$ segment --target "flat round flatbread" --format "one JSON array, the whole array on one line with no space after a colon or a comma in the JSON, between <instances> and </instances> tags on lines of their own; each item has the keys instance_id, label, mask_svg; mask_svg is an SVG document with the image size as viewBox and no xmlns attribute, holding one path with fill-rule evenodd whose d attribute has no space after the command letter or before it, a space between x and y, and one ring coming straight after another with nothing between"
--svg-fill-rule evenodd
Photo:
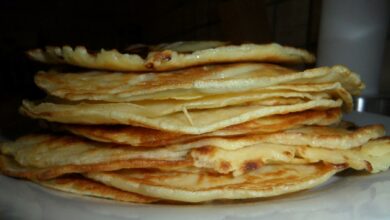
<instances>
[{"instance_id":1,"label":"flat round flatbread","mask_svg":"<svg viewBox=\"0 0 390 220\"><path fill-rule=\"evenodd\" d=\"M77 124L92 124L97 125L106 124L117 124L130 125L150 128L158 130L189 134L202 134L215 131L230 126L240 124L263 117L281 114L285 114L310 110L323 110L341 107L344 102L341 100L322 99L306 101L301 103L288 105L264 106L260 105L232 106L222 108L210 109L205 109L194 111L184 111L158 117L150 117L143 111L129 114L128 107L132 103L106 103L100 104L88 103L74 104L36 103L29 101L23 101L20 111L27 116L38 119L43 119L54 122Z\"/></svg>"},{"instance_id":2,"label":"flat round flatbread","mask_svg":"<svg viewBox=\"0 0 390 220\"><path fill-rule=\"evenodd\" d=\"M338 108L326 110L311 110L281 115L275 115L261 118L236 125L231 126L212 132L201 135L191 135L164 131L140 127L121 125L90 125L68 124L52 124L48 126L55 130L65 130L79 136L85 137L96 141L146 147L159 147L177 143L192 141L197 139L206 137L229 136L260 133L271 133L289 129L298 128L305 125L315 125L326 126L338 123L342 116L341 110Z\"/></svg>"},{"instance_id":3,"label":"flat round flatbread","mask_svg":"<svg viewBox=\"0 0 390 220\"><path fill-rule=\"evenodd\" d=\"M390 165L388 161L390 157L390 144L389 140L383 139L376 139L368 141L361 146L346 150L340 149L333 149L313 147L302 145L297 146L291 145L287 145L263 143L250 145L236 150L228 150L216 147L209 146L198 148L193 148L190 153L191 157L194 162L194 166L205 169L205 167L223 174L231 173L235 176L239 176L257 169L261 169L270 164L311 164L320 162L347 167L357 170L365 170L369 172L374 173L387 170ZM381 152L382 155L377 154L373 156L373 152Z\"/></svg>"},{"instance_id":4,"label":"flat round flatbread","mask_svg":"<svg viewBox=\"0 0 390 220\"><path fill-rule=\"evenodd\" d=\"M94 142L72 136L32 135L23 137L14 142L3 143L0 147L0 170L8 175L32 179L42 179L53 178L68 173L80 173L100 171L109 171L132 168L163 168L169 170L185 167L194 167L211 170L221 173L232 173L236 176L262 167L269 164L294 164L298 163L306 164L322 162L344 166L359 170L365 169L371 172L377 172L388 169L390 165L388 161L390 154L390 142L387 138L371 140L358 147L347 149L331 149L301 145L275 144L264 142L257 143L246 140L229 138L224 140L225 145L217 145L220 143L209 141L196 141L192 143L182 144L158 148L134 148L127 146Z\"/></svg>"},{"instance_id":5,"label":"flat round flatbread","mask_svg":"<svg viewBox=\"0 0 390 220\"><path fill-rule=\"evenodd\" d=\"M202 202L221 199L240 199L259 198L275 196L298 191L315 187L325 182L339 170L334 166L319 164L314 165L271 165L247 174L235 177L228 175L211 174L206 172L197 173L181 171L171 171L167 172L159 171L143 171L125 170L113 172L97 172L84 174L87 177L122 190L137 193L143 195L170 200L186 202Z\"/></svg>"},{"instance_id":6,"label":"flat round flatbread","mask_svg":"<svg viewBox=\"0 0 390 220\"><path fill-rule=\"evenodd\" d=\"M161 73L147 73L139 74L135 73L107 72L92 71L81 73L63 73L54 71L40 72L35 76L35 83L50 95L66 100L77 101L84 100L114 102L127 102L145 100L165 100L169 99L184 100L192 100L214 95L228 95L233 96L239 93L269 91L274 92L285 90L299 92L316 92L341 88L353 95L358 95L364 86L358 75L343 66L323 67L298 71L271 64L249 63L206 66Z\"/></svg>"},{"instance_id":7,"label":"flat round flatbread","mask_svg":"<svg viewBox=\"0 0 390 220\"><path fill-rule=\"evenodd\" d=\"M235 62L246 62L250 61L261 62L297 64L312 63L315 61L315 57L305 50L282 46L278 44L252 44L230 45L224 42L211 41L205 42L178 42L171 44L164 44L143 47L141 56L138 52L140 48L133 47L126 52L119 52L116 50L101 50L97 52L92 52L81 46L73 48L69 46L57 47L46 47L46 49L35 49L27 52L30 58L41 62L55 64L67 64L94 69L121 71L161 71L172 70L186 67L209 64Z\"/></svg>"},{"instance_id":8,"label":"flat round flatbread","mask_svg":"<svg viewBox=\"0 0 390 220\"><path fill-rule=\"evenodd\" d=\"M176 169L183 167L189 167L192 165L192 161L186 160L176 161L172 161L161 159L141 159L119 160L102 163L91 163L73 164L69 163L60 165L61 161L56 161L56 165L44 167L38 167L22 165L10 156L7 156L0 154L0 172L5 175L32 180L46 180L56 178L64 175L78 173L82 173L94 171L107 171L118 170L128 168L128 169L143 168L158 168L167 170Z\"/></svg>"},{"instance_id":9,"label":"flat round flatbread","mask_svg":"<svg viewBox=\"0 0 390 220\"><path fill-rule=\"evenodd\" d=\"M125 191L88 179L81 176L69 176L65 177L60 177L55 179L47 180L35 180L34 182L43 186L57 190L72 193L77 195L88 196L107 199L118 201L140 203L150 203L159 201L159 199L140 195L138 194Z\"/></svg>"}]
</instances>

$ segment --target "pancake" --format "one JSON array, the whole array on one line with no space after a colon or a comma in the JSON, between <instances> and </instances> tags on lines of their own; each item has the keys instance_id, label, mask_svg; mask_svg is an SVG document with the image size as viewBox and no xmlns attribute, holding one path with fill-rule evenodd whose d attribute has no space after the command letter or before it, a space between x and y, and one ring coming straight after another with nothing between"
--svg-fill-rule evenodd
<instances>
[{"instance_id":1,"label":"pancake","mask_svg":"<svg viewBox=\"0 0 390 220\"><path fill-rule=\"evenodd\" d=\"M147 117L156 117L184 111L182 109L191 110L204 109L221 108L230 106L255 105L265 105L269 106L282 105L286 105L300 103L310 100L330 99L331 95L325 92L310 93L283 91L267 91L265 92L254 92L236 95L234 96L224 95L204 97L200 99L192 100L153 100L134 102L137 109L141 109L148 114ZM133 110L129 108L129 113ZM336 99L342 97L334 97Z\"/></svg>"},{"instance_id":2,"label":"pancake","mask_svg":"<svg viewBox=\"0 0 390 220\"><path fill-rule=\"evenodd\" d=\"M157 168L167 170L178 169L182 167L188 167L192 165L192 161L187 160L177 161L170 161L147 159L121 160L123 161L111 161L106 163L88 164L75 164L57 165L43 168L39 168L31 166L25 166L21 165L17 162L11 157L0 154L0 172L6 175L15 177L28 179L33 180L46 180L56 178L68 174L78 173L82 173L94 171L109 171L118 170L126 168L130 169L141 168Z\"/></svg>"},{"instance_id":3,"label":"pancake","mask_svg":"<svg viewBox=\"0 0 390 220\"><path fill-rule=\"evenodd\" d=\"M134 114L139 115L141 114L146 117L158 117L168 115L174 113L193 110L210 109L227 107L232 106L237 106L260 105L266 106L287 105L302 103L310 100L333 99L343 99L344 103L350 103L352 108L352 98L349 96L343 97L345 96L332 95L337 91L315 92L311 93L282 91L272 91L270 92L257 92L241 94L237 95L237 96L223 95L204 97L200 99L192 100L154 100L140 101L129 103L123 103L123 106L126 106L128 114ZM42 101L47 103L77 105L81 104L110 104L112 103L101 102L71 102L50 97ZM122 103L113 103L119 106Z\"/></svg>"},{"instance_id":4,"label":"pancake","mask_svg":"<svg viewBox=\"0 0 390 220\"><path fill-rule=\"evenodd\" d=\"M255 61L256 62L287 63L293 64L312 63L315 61L314 56L305 50L282 46L278 44L253 44L227 45L227 43L214 41L204 42L178 42L171 44L162 44L145 48L149 50L145 58L135 53L122 53L115 50L101 50L97 52L88 51L85 47L80 46L73 48L69 46L57 47L48 47L44 50L40 49L29 50L27 53L31 59L38 61L53 64L68 64L93 69L97 69L119 71L164 71L199 65L218 63Z\"/></svg>"},{"instance_id":5,"label":"pancake","mask_svg":"<svg viewBox=\"0 0 390 220\"><path fill-rule=\"evenodd\" d=\"M150 203L158 201L160 199L139 195L138 194L120 190L91 180L80 176L68 176L66 177L62 177L55 179L43 181L34 181L43 186L65 192L69 192L75 194L85 196L89 196L108 199L113 200L126 202L143 203Z\"/></svg>"},{"instance_id":6,"label":"pancake","mask_svg":"<svg viewBox=\"0 0 390 220\"><path fill-rule=\"evenodd\" d=\"M126 103L122 106L126 106L128 114L141 114L148 117L156 117L184 111L202 109L221 108L230 106L257 105L273 106L280 105L288 105L302 103L310 100L333 99L343 99L343 110L348 112L352 110L353 104L351 95L338 83L332 84L319 84L314 86L304 85L291 85L277 86L250 92L214 95L207 96L196 99L182 100L169 99L167 100L152 100L134 101L130 103ZM57 104L69 104L76 105L85 103L88 104L111 104L100 101L70 101L52 97L49 97L42 101ZM119 103L113 103L116 104L119 106Z\"/></svg>"},{"instance_id":7,"label":"pancake","mask_svg":"<svg viewBox=\"0 0 390 220\"><path fill-rule=\"evenodd\" d=\"M341 116L341 110L336 108L328 110L311 110L281 115L275 115L261 118L236 125L231 126L212 132L201 135L188 135L180 133L167 132L158 130L131 126L123 126L119 125L115 126L93 125L61 124L49 125L56 130L65 130L74 134L91 139L96 141L121 144L125 144L133 146L156 147L183 142L190 141L205 137L243 135L243 134L266 133L276 132L288 129L297 128L306 125L314 125L327 126L340 122Z\"/></svg>"},{"instance_id":8,"label":"pancake","mask_svg":"<svg viewBox=\"0 0 390 220\"><path fill-rule=\"evenodd\" d=\"M207 168L222 173L232 173L235 177L254 170L261 169L265 166L271 164L311 164L319 162L323 162L328 164L339 165L358 170L365 170L372 173L376 173L382 171L386 171L390 165L390 139L380 139L372 140L359 147L347 150L321 148L309 147L304 145L296 146L290 145L270 144L266 143L250 145L236 150L225 150L220 148L207 146L191 150L190 155L194 162L194 166L201 168ZM371 152L381 152L381 154L375 154Z\"/></svg>"},{"instance_id":9,"label":"pancake","mask_svg":"<svg viewBox=\"0 0 390 220\"><path fill-rule=\"evenodd\" d=\"M78 165L101 164L118 161L129 161L133 159L150 159L176 161L185 159L186 152L174 151L164 148L152 149L132 148L125 146L95 142L72 136L59 135L41 134L34 134L24 136L13 142L5 142L0 145L0 150L3 155L12 155L17 162L23 166L42 168L66 165Z\"/></svg>"},{"instance_id":10,"label":"pancake","mask_svg":"<svg viewBox=\"0 0 390 220\"><path fill-rule=\"evenodd\" d=\"M362 153L371 157L375 158L375 160L371 161L371 165L377 168L371 172L375 172L386 171L390 166L390 148L386 147L390 142L390 138L388 137L384 137L373 141L371 141L364 145L366 146L362 148Z\"/></svg>"},{"instance_id":11,"label":"pancake","mask_svg":"<svg viewBox=\"0 0 390 220\"><path fill-rule=\"evenodd\" d=\"M75 194L109 199L126 202L147 203L158 201L158 199L144 196L129 192L120 190L91 180L84 177L80 175L69 175L49 180L38 180L39 172L41 169L28 167L24 167L20 165L11 158L0 154L0 172L7 175L22 178L26 178L34 181L34 182L44 186L50 188L66 192L70 192Z\"/></svg>"},{"instance_id":12,"label":"pancake","mask_svg":"<svg viewBox=\"0 0 390 220\"><path fill-rule=\"evenodd\" d=\"M270 116L260 118L243 123L230 126L226 127L222 129L211 132L208 136L227 136L247 134L262 133L268 133L280 131L300 127L304 125L316 125L327 126L336 124L340 121L342 116L340 108L331 108L324 110L308 110L300 112L293 112L286 114L278 114Z\"/></svg>"},{"instance_id":13,"label":"pancake","mask_svg":"<svg viewBox=\"0 0 390 220\"><path fill-rule=\"evenodd\" d=\"M285 114L310 110L323 110L341 107L343 103L342 100L335 100L321 99L319 100L313 100L302 103L289 105L273 106L261 106L257 105L239 106L231 106L222 108L191 111L192 112L185 111L159 117L146 117L144 111L139 111L138 114L129 114L128 109L129 103L115 103L95 104L83 103L75 105L71 104L38 103L34 103L30 101L23 101L20 111L27 116L38 119L44 119L53 122L76 124L120 124L138 126L167 131L190 134L202 134L218 130L226 127L243 123L263 117L281 114Z\"/></svg>"},{"instance_id":14,"label":"pancake","mask_svg":"<svg viewBox=\"0 0 390 220\"><path fill-rule=\"evenodd\" d=\"M247 146L245 142L238 140L232 143L226 142L225 148L215 147L206 142L202 144L185 144L159 148L134 148L127 146L95 142L72 136L41 134L42 135L30 135L20 138L14 142L8 142L0 145L0 150L3 155L2 162L3 172L9 175L27 178L35 178L42 179L51 178L68 173L80 173L96 171L109 171L130 168L153 168L176 169L180 167L189 167L193 166L213 170L217 172L226 173L232 172L237 175L260 168L265 164L282 163L312 163L322 161L326 163L345 164L355 169L366 169L372 172L377 172L382 169L387 169L386 165L381 164L376 160L381 160L382 156L389 158L390 140L386 139L372 140L358 147L349 150L318 148L301 145L297 146L265 143L251 143ZM29 168L28 172L14 172L12 160L24 167ZM382 152L381 156L376 152Z\"/></svg>"},{"instance_id":15,"label":"pancake","mask_svg":"<svg viewBox=\"0 0 390 220\"><path fill-rule=\"evenodd\" d=\"M247 134L238 136L224 137L205 137L198 140L194 140L187 143L181 143L169 146L173 148L184 148L188 149L192 148L196 148L204 146L212 146L228 150L236 150L248 146L261 143L269 143L287 145L300 146L300 145L318 148L341 149L349 149L358 147L364 144L369 140L376 139L385 135L385 128L381 125L368 125L370 126L359 127L348 129L341 126L328 127L326 126L304 126L299 128L286 130L274 133L252 134Z\"/></svg>"},{"instance_id":16,"label":"pancake","mask_svg":"<svg viewBox=\"0 0 390 220\"><path fill-rule=\"evenodd\" d=\"M283 67L270 64L241 63L239 64L232 64L205 66L169 72L159 73L135 73L105 72L93 71L81 73L62 73L54 71L44 72L39 72L35 77L35 84L50 95L64 99L74 101L87 100L114 102L127 102L139 100L145 100L188 99L195 99L210 95L240 93L244 93L250 91L254 91L280 85L304 85L331 84L339 82L343 88L353 95L359 95L364 86L359 77L344 66L322 67L312 69L308 69L301 72ZM294 90L295 86L288 87ZM276 90L280 90L277 86Z\"/></svg>"},{"instance_id":17,"label":"pancake","mask_svg":"<svg viewBox=\"0 0 390 220\"><path fill-rule=\"evenodd\" d=\"M87 177L122 190L137 193L143 195L170 200L188 202L201 202L222 199L240 199L259 198L275 196L298 191L315 187L323 183L336 173L339 169L333 166L321 164L315 164L311 165L271 165L242 176L234 177L227 175L222 175L206 173L200 173L172 171L167 172L159 171L143 171L126 170L111 172L95 172L85 174Z\"/></svg>"},{"instance_id":18,"label":"pancake","mask_svg":"<svg viewBox=\"0 0 390 220\"><path fill-rule=\"evenodd\" d=\"M212 173L209 173L203 170L190 169L170 170L150 170L146 169L138 170L123 170L107 173L100 172L84 173L88 178L96 180L97 182L76 176L65 176L49 180L41 180L33 179L33 181L47 187L63 191L77 194L111 199L128 202L147 203L154 202L162 199L189 202L199 202L220 199L237 199L256 198L274 196L297 191L313 187L325 181L341 169L333 166L321 164L316 164L312 165L275 165L267 166L260 170L237 177ZM0 156L0 171L8 175L4 170L14 170L11 174L30 173L34 173L34 169L23 167L8 158L7 166L4 166L4 156ZM192 195L187 198L188 194ZM154 199L151 195L156 196ZM18 176L25 178L25 176Z\"/></svg>"},{"instance_id":19,"label":"pancake","mask_svg":"<svg viewBox=\"0 0 390 220\"><path fill-rule=\"evenodd\" d=\"M28 54L32 59L50 64L65 64L91 69L67 68L85 72L64 72L60 70L40 71L34 77L36 85L47 93L47 98L39 101L24 100L20 109L20 113L35 119L40 119L56 132L44 134L30 134L13 141L0 143L0 173L30 180L47 187L76 194L129 202L148 203L169 201L194 203L230 199L249 199L276 196L312 188L324 183L336 173L345 169L364 170L370 174L388 170L390 166L390 137L383 137L385 133L383 126L375 125L357 127L347 122L340 122L342 111L348 112L353 109L352 95L358 95L365 86L358 75L342 65L301 70L275 65L275 63L302 65L315 62L314 56L307 51L275 44L251 44L231 45L225 42L211 41L201 41L143 46L133 45L124 51L104 50L93 52L83 47L48 47L44 49L29 50Z\"/></svg>"}]
</instances>

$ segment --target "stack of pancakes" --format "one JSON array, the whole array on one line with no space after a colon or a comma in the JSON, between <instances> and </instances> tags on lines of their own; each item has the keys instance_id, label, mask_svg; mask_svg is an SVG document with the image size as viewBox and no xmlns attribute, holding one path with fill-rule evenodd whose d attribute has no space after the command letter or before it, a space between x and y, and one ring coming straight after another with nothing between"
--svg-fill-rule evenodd
<instances>
[{"instance_id":1,"label":"stack of pancakes","mask_svg":"<svg viewBox=\"0 0 390 220\"><path fill-rule=\"evenodd\" d=\"M355 126L352 122L342 122L342 111L352 111L352 95L357 95L364 87L358 76L344 66L322 67L302 71L280 66L284 64L302 64L314 62L314 57L306 51L276 44L258 45L254 44L228 45L222 42L179 42L154 46L133 46L123 53L116 50L91 52L82 47L49 47L44 50L33 50L28 53L33 59L50 64L72 65L87 68L80 72L42 71L36 74L35 83L48 94L47 99L36 101L23 101L20 111L31 118L43 120L47 128L41 133L34 133L0 145L0 169L3 174L28 179L48 187L80 194L141 203L173 201L188 202L199 202L224 199L244 199L274 196L311 188L323 183L339 171L350 168L374 173L387 170L390 165L390 139L384 137L385 131L382 125Z\"/></svg>"}]
</instances>

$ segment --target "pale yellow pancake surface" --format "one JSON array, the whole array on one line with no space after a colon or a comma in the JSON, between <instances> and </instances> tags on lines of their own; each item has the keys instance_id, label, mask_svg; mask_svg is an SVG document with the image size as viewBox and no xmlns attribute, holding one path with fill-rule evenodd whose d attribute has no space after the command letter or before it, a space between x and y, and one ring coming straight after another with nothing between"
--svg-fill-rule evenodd
<instances>
[{"instance_id":1,"label":"pale yellow pancake surface","mask_svg":"<svg viewBox=\"0 0 390 220\"><path fill-rule=\"evenodd\" d=\"M58 47L48 47L44 50L40 49L31 50L27 52L30 57L37 61L54 64L67 64L95 69L122 71L163 71L193 66L217 63L238 62L246 62L251 61L260 62L283 63L293 63L297 64L308 63L314 63L315 57L305 50L282 46L278 44L252 44L228 45L224 42L212 41L201 41L193 42L178 42L170 44L162 44L149 47L150 52L144 58L134 52L122 53L115 50L101 50L95 53L90 52L84 47L80 46L73 48L68 46Z\"/></svg>"},{"instance_id":2,"label":"pale yellow pancake surface","mask_svg":"<svg viewBox=\"0 0 390 220\"><path fill-rule=\"evenodd\" d=\"M142 195L177 201L192 202L201 202L220 199L243 199L269 197L298 191L315 187L321 184L327 180L339 170L329 165L318 164L316 165L271 165L250 173L236 177L231 176L206 173L197 173L181 171L172 172L154 171L139 171L125 170L114 172L98 172L85 174L87 177L122 190L131 192L135 192Z\"/></svg>"},{"instance_id":3,"label":"pale yellow pancake surface","mask_svg":"<svg viewBox=\"0 0 390 220\"><path fill-rule=\"evenodd\" d=\"M140 110L136 113L129 114L128 109L129 103L113 103L97 104L83 103L75 105L73 104L37 103L29 101L23 101L20 111L27 116L38 119L44 119L53 122L80 124L118 124L138 126L173 132L192 134L201 134L215 131L230 126L240 124L263 117L280 114L285 114L310 110L323 110L341 107L343 103L343 100L321 99L319 100L311 100L296 104L275 106L254 105L242 106L232 106L221 108L179 112L159 117L148 117L146 113Z\"/></svg>"},{"instance_id":4,"label":"pale yellow pancake surface","mask_svg":"<svg viewBox=\"0 0 390 220\"><path fill-rule=\"evenodd\" d=\"M269 133L282 131L288 129L297 128L306 125L314 125L327 126L339 123L342 115L340 109L336 108L323 111L321 110L311 110L281 115L275 115L261 118L236 125L231 126L212 132L201 135L188 135L180 133L169 132L146 128L122 125L107 126L101 125L88 125L66 124L60 124L50 125L56 130L60 129L65 130L77 135L101 142L124 144L135 146L151 147L166 146L166 145L195 140L200 138L218 136L229 136L259 133Z\"/></svg>"},{"instance_id":5,"label":"pale yellow pancake surface","mask_svg":"<svg viewBox=\"0 0 390 220\"><path fill-rule=\"evenodd\" d=\"M280 85L309 85L326 84L340 83L343 88L353 95L358 95L364 86L358 75L352 72L344 66L322 67L300 71L294 70L279 66L270 64L250 63L241 63L237 64L232 64L205 66L169 72L157 73L143 73L103 72L95 71L80 73L62 73L53 71L45 72L39 72L35 77L35 83L49 94L58 97L69 100L87 100L117 102L126 102L138 100L195 99L206 96L221 94L228 95L232 93L241 93L260 90ZM280 88L273 88L273 90L279 90ZM294 91L294 86L289 87Z\"/></svg>"}]
</instances>

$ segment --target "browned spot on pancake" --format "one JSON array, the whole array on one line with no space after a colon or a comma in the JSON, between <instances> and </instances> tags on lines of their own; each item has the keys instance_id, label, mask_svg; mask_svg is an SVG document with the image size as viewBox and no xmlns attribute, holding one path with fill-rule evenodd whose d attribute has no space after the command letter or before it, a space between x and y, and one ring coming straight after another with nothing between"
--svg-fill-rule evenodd
<instances>
[{"instance_id":1,"label":"browned spot on pancake","mask_svg":"<svg viewBox=\"0 0 390 220\"><path fill-rule=\"evenodd\" d=\"M294 156L293 155L291 152L287 151L283 151L283 154L287 156L288 157Z\"/></svg>"},{"instance_id":2,"label":"browned spot on pancake","mask_svg":"<svg viewBox=\"0 0 390 220\"><path fill-rule=\"evenodd\" d=\"M134 129L135 134L137 134L140 139L140 146L149 146L154 147L166 145L180 142L189 140L193 140L198 138L200 138L195 136L172 132L158 130L154 129L143 128L137 127L139 128Z\"/></svg>"},{"instance_id":3,"label":"browned spot on pancake","mask_svg":"<svg viewBox=\"0 0 390 220\"><path fill-rule=\"evenodd\" d=\"M275 176L276 177L284 175L284 174L289 172L287 169L285 170L279 170L275 172L271 172L266 174L266 176Z\"/></svg>"},{"instance_id":4,"label":"browned spot on pancake","mask_svg":"<svg viewBox=\"0 0 390 220\"><path fill-rule=\"evenodd\" d=\"M306 149L305 147L298 147L296 153L295 157L298 158L302 159L306 157L302 156L305 155Z\"/></svg>"},{"instance_id":5,"label":"browned spot on pancake","mask_svg":"<svg viewBox=\"0 0 390 220\"><path fill-rule=\"evenodd\" d=\"M339 170L341 170L349 168L351 166L347 163L343 163L335 164L327 162L322 162L324 165L324 170L325 168L327 169L331 169L335 168Z\"/></svg>"},{"instance_id":6,"label":"browned spot on pancake","mask_svg":"<svg viewBox=\"0 0 390 220\"><path fill-rule=\"evenodd\" d=\"M251 161L245 161L242 167L241 168L241 169L243 172L244 173L256 170L260 168L263 164L260 160L253 161L253 160Z\"/></svg>"},{"instance_id":7,"label":"browned spot on pancake","mask_svg":"<svg viewBox=\"0 0 390 220\"><path fill-rule=\"evenodd\" d=\"M170 51L163 51L161 52L156 52L153 56L152 61L157 62L161 62L161 63L170 61L172 58L172 52Z\"/></svg>"},{"instance_id":8,"label":"browned spot on pancake","mask_svg":"<svg viewBox=\"0 0 390 220\"><path fill-rule=\"evenodd\" d=\"M349 164L348 163L344 163L342 164L338 164L335 166L333 167L336 167L337 169L341 169L339 170L345 169L349 167Z\"/></svg>"},{"instance_id":9,"label":"browned spot on pancake","mask_svg":"<svg viewBox=\"0 0 390 220\"><path fill-rule=\"evenodd\" d=\"M202 173L200 174L199 175L197 179L197 184L199 185L206 179L206 175Z\"/></svg>"},{"instance_id":10,"label":"browned spot on pancake","mask_svg":"<svg viewBox=\"0 0 390 220\"><path fill-rule=\"evenodd\" d=\"M334 108L336 109L332 109L325 111L325 114L326 118L330 119L336 117L334 116L339 116L341 113L341 109L339 108Z\"/></svg>"},{"instance_id":11,"label":"browned spot on pancake","mask_svg":"<svg viewBox=\"0 0 390 220\"><path fill-rule=\"evenodd\" d=\"M204 155L212 156L216 151L217 150L213 147L209 146L207 146L199 148L192 150L199 154Z\"/></svg>"},{"instance_id":12,"label":"browned spot on pancake","mask_svg":"<svg viewBox=\"0 0 390 220\"><path fill-rule=\"evenodd\" d=\"M146 62L145 67L149 69L153 69L154 67L153 63L147 63Z\"/></svg>"},{"instance_id":13,"label":"browned spot on pancake","mask_svg":"<svg viewBox=\"0 0 390 220\"><path fill-rule=\"evenodd\" d=\"M371 163L367 161L365 161L366 166L366 170L370 172L372 172L373 169Z\"/></svg>"},{"instance_id":14,"label":"browned spot on pancake","mask_svg":"<svg viewBox=\"0 0 390 220\"><path fill-rule=\"evenodd\" d=\"M219 165L220 168L223 173L228 172L229 172L231 168L231 164L227 161L221 161Z\"/></svg>"},{"instance_id":15,"label":"browned spot on pancake","mask_svg":"<svg viewBox=\"0 0 390 220\"><path fill-rule=\"evenodd\" d=\"M44 141L49 147L51 143L52 144L61 143L62 146L64 147L68 146L72 144L76 144L82 141L82 139L78 137L66 136L63 137L59 136L54 136Z\"/></svg>"}]
</instances>

